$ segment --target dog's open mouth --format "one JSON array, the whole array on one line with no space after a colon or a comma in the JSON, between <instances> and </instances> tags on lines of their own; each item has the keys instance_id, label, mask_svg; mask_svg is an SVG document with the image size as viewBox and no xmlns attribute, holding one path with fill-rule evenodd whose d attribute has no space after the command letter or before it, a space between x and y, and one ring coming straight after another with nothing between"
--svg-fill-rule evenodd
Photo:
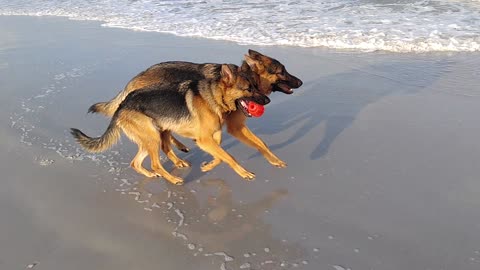
<instances>
[{"instance_id":1,"label":"dog's open mouth","mask_svg":"<svg viewBox=\"0 0 480 270\"><path fill-rule=\"evenodd\" d=\"M292 94L293 92L292 88L291 88L286 84L281 82L276 84L275 85L274 90L276 91L280 91L286 94Z\"/></svg>"},{"instance_id":2,"label":"dog's open mouth","mask_svg":"<svg viewBox=\"0 0 480 270\"><path fill-rule=\"evenodd\" d=\"M248 117L252 117L248 110L248 106L250 101L242 98L236 100L237 109L239 109Z\"/></svg>"}]
</instances>

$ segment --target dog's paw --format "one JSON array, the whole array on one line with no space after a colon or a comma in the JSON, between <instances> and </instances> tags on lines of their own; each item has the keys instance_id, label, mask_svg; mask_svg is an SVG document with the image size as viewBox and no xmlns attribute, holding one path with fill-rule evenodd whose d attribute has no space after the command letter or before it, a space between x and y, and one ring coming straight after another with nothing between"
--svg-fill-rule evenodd
<instances>
[{"instance_id":1,"label":"dog's paw","mask_svg":"<svg viewBox=\"0 0 480 270\"><path fill-rule=\"evenodd\" d=\"M183 152L187 153L191 150L187 147L182 147L178 149Z\"/></svg>"},{"instance_id":2,"label":"dog's paw","mask_svg":"<svg viewBox=\"0 0 480 270\"><path fill-rule=\"evenodd\" d=\"M202 172L207 172L211 170L217 166L221 163L221 161L217 159L215 159L209 162L203 162L200 168Z\"/></svg>"},{"instance_id":3,"label":"dog's paw","mask_svg":"<svg viewBox=\"0 0 480 270\"><path fill-rule=\"evenodd\" d=\"M146 171L141 173L147 177L152 178L160 176L157 174L157 173L146 170L144 170Z\"/></svg>"},{"instance_id":4,"label":"dog's paw","mask_svg":"<svg viewBox=\"0 0 480 270\"><path fill-rule=\"evenodd\" d=\"M274 166L278 168L283 168L287 167L287 163L279 159L277 160L271 161L270 163Z\"/></svg>"},{"instance_id":5,"label":"dog's paw","mask_svg":"<svg viewBox=\"0 0 480 270\"><path fill-rule=\"evenodd\" d=\"M250 181L254 180L255 176L255 174L251 172L247 171L244 172L239 175L246 180L249 181Z\"/></svg>"},{"instance_id":6,"label":"dog's paw","mask_svg":"<svg viewBox=\"0 0 480 270\"><path fill-rule=\"evenodd\" d=\"M182 178L176 177L170 177L166 179L166 180L175 185L182 185L184 184L184 180Z\"/></svg>"},{"instance_id":7,"label":"dog's paw","mask_svg":"<svg viewBox=\"0 0 480 270\"><path fill-rule=\"evenodd\" d=\"M189 162L181 159L179 159L175 164L176 167L181 168L189 167L192 165Z\"/></svg>"},{"instance_id":8,"label":"dog's paw","mask_svg":"<svg viewBox=\"0 0 480 270\"><path fill-rule=\"evenodd\" d=\"M163 175L159 172L155 172L155 174L157 177L161 177L168 181L169 182L175 185L183 185L184 181L182 178L168 174L167 175Z\"/></svg>"}]
</instances>

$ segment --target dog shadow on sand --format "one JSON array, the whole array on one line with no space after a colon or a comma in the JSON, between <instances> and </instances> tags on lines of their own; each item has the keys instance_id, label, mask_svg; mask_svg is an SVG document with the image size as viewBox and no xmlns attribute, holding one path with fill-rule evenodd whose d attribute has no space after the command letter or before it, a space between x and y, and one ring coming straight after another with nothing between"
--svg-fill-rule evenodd
<instances>
[{"instance_id":1,"label":"dog shadow on sand","mask_svg":"<svg viewBox=\"0 0 480 270\"><path fill-rule=\"evenodd\" d=\"M344 130L350 126L360 112L368 105L376 102L385 97L393 95L405 95L418 93L432 84L445 73L447 61L437 63L434 67L429 67L429 76L418 72L425 65L424 61L412 61L408 63L403 62L395 63L390 62L379 65L369 66L364 71L354 70L305 82L301 88L295 90L295 94L284 98L284 102L266 107L266 112L264 117L246 120L249 128L257 135L264 140L273 152L300 141L306 136L311 136L320 138L317 144L312 146L312 150L308 157L312 160L319 159L325 155L334 141ZM269 136L287 131L293 126L297 126L292 135L275 144L269 143ZM204 161L210 158L200 150L193 147L189 160ZM226 130L222 147L227 150L239 144L238 140L227 135ZM311 134L319 124L325 124L324 134ZM283 93L274 93L270 96L272 100ZM260 157L258 152L248 158ZM389 77L383 76L382 73L387 73ZM411 84L412 80L417 84Z\"/></svg>"}]
</instances>

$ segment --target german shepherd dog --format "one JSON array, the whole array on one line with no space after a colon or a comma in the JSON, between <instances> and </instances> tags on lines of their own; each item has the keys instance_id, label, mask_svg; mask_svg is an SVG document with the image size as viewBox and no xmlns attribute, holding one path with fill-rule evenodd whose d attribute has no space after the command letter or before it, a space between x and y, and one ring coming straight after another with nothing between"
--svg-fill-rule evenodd
<instances>
[{"instance_id":1,"label":"german shepherd dog","mask_svg":"<svg viewBox=\"0 0 480 270\"><path fill-rule=\"evenodd\" d=\"M98 112L110 117L112 116L122 101L131 92L153 84L164 84L168 85L177 84L187 80L197 80L214 78L218 76L219 64L200 64L185 62L166 62L154 65L139 74L129 81L125 88L115 98L108 102L96 103L90 107L89 112L96 113ZM288 73L283 64L276 60L253 50L249 50L247 55L244 56L245 60L242 64L242 68L247 64L253 72L252 77L255 82L260 93L268 96L273 92L278 91L287 94L293 94L292 88L297 88L302 85L302 81L296 77ZM225 116L225 122L227 126L227 130L231 135L247 145L258 150L272 165L279 167L285 167L286 163L277 157L260 138L255 135L246 125L246 120L250 115L243 110L236 110ZM222 162L216 158L202 167L202 171L209 171ZM187 152L190 150L175 138L171 136L171 142L181 151Z\"/></svg>"},{"instance_id":2,"label":"german shepherd dog","mask_svg":"<svg viewBox=\"0 0 480 270\"><path fill-rule=\"evenodd\" d=\"M120 136L120 129L124 132L126 136L138 145L138 152L132 161L131 166L139 173L148 177L161 176L172 183L178 185L183 183L183 179L172 175L165 170L161 164L158 154L159 148L178 166L186 166L185 162L177 157L170 147L171 132L193 139L201 149L212 155L216 159L223 161L230 165L235 172L245 179L253 179L255 175L241 166L233 157L220 147L221 129L225 114L235 111L251 100L265 106L270 101L268 97L256 91L251 83L251 77L237 66L229 64L218 65L214 73L221 75L216 79L190 80L174 85L156 84L144 87L129 94L121 103L115 112L107 129L101 137L93 138L89 137L79 130L71 128L71 132L77 141L87 150L93 152L103 152L117 142ZM150 155L152 172L142 167L142 163L147 155Z\"/></svg>"}]
</instances>

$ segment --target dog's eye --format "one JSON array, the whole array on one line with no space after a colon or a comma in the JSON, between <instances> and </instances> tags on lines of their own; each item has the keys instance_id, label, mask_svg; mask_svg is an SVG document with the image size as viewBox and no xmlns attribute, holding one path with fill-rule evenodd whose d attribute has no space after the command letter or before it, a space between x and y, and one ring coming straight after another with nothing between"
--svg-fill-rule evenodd
<instances>
[{"instance_id":1,"label":"dog's eye","mask_svg":"<svg viewBox=\"0 0 480 270\"><path fill-rule=\"evenodd\" d=\"M270 74L277 74L277 71L273 68L267 68L267 72Z\"/></svg>"},{"instance_id":2,"label":"dog's eye","mask_svg":"<svg viewBox=\"0 0 480 270\"><path fill-rule=\"evenodd\" d=\"M287 76L286 70L284 69L275 75L279 76L278 77L278 78L283 79L285 79Z\"/></svg>"}]
</instances>

